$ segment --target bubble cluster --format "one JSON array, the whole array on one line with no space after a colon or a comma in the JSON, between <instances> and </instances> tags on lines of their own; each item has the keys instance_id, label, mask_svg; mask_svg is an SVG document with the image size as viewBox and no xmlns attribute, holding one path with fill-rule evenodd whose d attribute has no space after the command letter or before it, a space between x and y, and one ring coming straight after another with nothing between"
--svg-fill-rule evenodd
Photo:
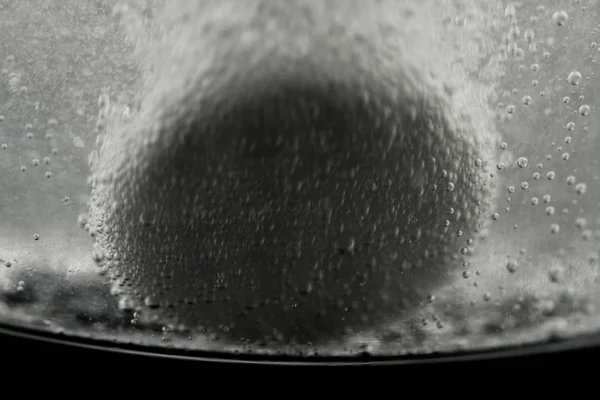
<instances>
[{"instance_id":1,"label":"bubble cluster","mask_svg":"<svg viewBox=\"0 0 600 400\"><path fill-rule=\"evenodd\" d=\"M495 133L485 115L473 111L482 109L477 99L464 93L459 75L447 79L447 73L426 75L418 68L420 55L391 64L379 56L380 50L358 45L338 46L330 36L320 36L319 30L305 61L315 68L309 76L289 63L288 55L260 53L263 44L250 41L247 50L223 31L222 52L216 50L209 73L200 72L196 62L190 62L190 53L203 57L216 43L202 36L185 47L167 47L158 59L173 72L150 84L143 113L114 118L103 125L97 151L93 154L89 221L81 220L105 256L93 255L126 302L166 321L175 320L232 338L253 341L276 335L288 341L310 342L327 336L369 327L416 308L462 259L470 258L482 230L489 223L495 187L488 166L498 165L494 147ZM198 26L184 26L171 34L197 36ZM251 53L252 63L231 63L231 57L247 58ZM289 38L274 36L273 45L282 45ZM232 67L239 81L224 79ZM395 84L382 88L382 73ZM110 98L104 98L99 107L110 105ZM506 113L516 113L516 107L510 104ZM346 63L347 58L370 62Z\"/></svg>"}]
</instances>

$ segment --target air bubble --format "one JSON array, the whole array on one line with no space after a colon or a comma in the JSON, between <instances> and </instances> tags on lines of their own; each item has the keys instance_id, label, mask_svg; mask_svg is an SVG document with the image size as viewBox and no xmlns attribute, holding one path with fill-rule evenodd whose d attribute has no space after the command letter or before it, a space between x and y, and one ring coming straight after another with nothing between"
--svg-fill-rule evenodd
<instances>
[{"instance_id":1,"label":"air bubble","mask_svg":"<svg viewBox=\"0 0 600 400\"><path fill-rule=\"evenodd\" d=\"M568 82L572 84L573 85L578 85L580 82L582 78L582 76L580 72L576 71L571 71L573 72L570 72L567 78Z\"/></svg>"},{"instance_id":2,"label":"air bubble","mask_svg":"<svg viewBox=\"0 0 600 400\"><path fill-rule=\"evenodd\" d=\"M92 257L95 263L100 263L105 260L105 256L102 250L98 249L95 249L92 254Z\"/></svg>"},{"instance_id":3,"label":"air bubble","mask_svg":"<svg viewBox=\"0 0 600 400\"><path fill-rule=\"evenodd\" d=\"M544 195L542 198L545 204L550 203L551 199L551 196L549 195Z\"/></svg>"},{"instance_id":4,"label":"air bubble","mask_svg":"<svg viewBox=\"0 0 600 400\"><path fill-rule=\"evenodd\" d=\"M569 17L566 11L561 10L553 13L552 18L553 23L557 25L558 26L563 26L568 20Z\"/></svg>"},{"instance_id":5,"label":"air bubble","mask_svg":"<svg viewBox=\"0 0 600 400\"><path fill-rule=\"evenodd\" d=\"M85 214L80 214L77 219L80 226L83 227L88 223L88 216Z\"/></svg>"},{"instance_id":6,"label":"air bubble","mask_svg":"<svg viewBox=\"0 0 600 400\"><path fill-rule=\"evenodd\" d=\"M120 298L118 303L118 307L120 311L130 311L134 309L134 305L132 300L128 298L124 297L123 297L121 298Z\"/></svg>"},{"instance_id":7,"label":"air bubble","mask_svg":"<svg viewBox=\"0 0 600 400\"><path fill-rule=\"evenodd\" d=\"M509 4L505 9L505 16L513 18L516 16L516 8L513 4Z\"/></svg>"},{"instance_id":8,"label":"air bubble","mask_svg":"<svg viewBox=\"0 0 600 400\"><path fill-rule=\"evenodd\" d=\"M576 182L576 177L572 175L571 175L566 178L566 183L569 185L574 185Z\"/></svg>"},{"instance_id":9,"label":"air bubble","mask_svg":"<svg viewBox=\"0 0 600 400\"><path fill-rule=\"evenodd\" d=\"M579 109L579 114L582 114L580 115L585 116L589 115L590 111L590 106L588 105L582 105Z\"/></svg>"},{"instance_id":10,"label":"air bubble","mask_svg":"<svg viewBox=\"0 0 600 400\"><path fill-rule=\"evenodd\" d=\"M151 296L146 296L144 299L144 303L147 307L154 308L158 308L159 306L159 304L156 299L155 299Z\"/></svg>"},{"instance_id":11,"label":"air bubble","mask_svg":"<svg viewBox=\"0 0 600 400\"><path fill-rule=\"evenodd\" d=\"M524 33L524 39L528 42L530 43L534 41L535 35L534 31L531 29L526 29Z\"/></svg>"},{"instance_id":12,"label":"air bubble","mask_svg":"<svg viewBox=\"0 0 600 400\"><path fill-rule=\"evenodd\" d=\"M587 225L587 220L583 217L579 217L575 219L575 224L577 228L582 229Z\"/></svg>"},{"instance_id":13,"label":"air bubble","mask_svg":"<svg viewBox=\"0 0 600 400\"><path fill-rule=\"evenodd\" d=\"M522 60L524 57L524 50L521 48L516 48L515 51L515 58L519 60Z\"/></svg>"},{"instance_id":14,"label":"air bubble","mask_svg":"<svg viewBox=\"0 0 600 400\"><path fill-rule=\"evenodd\" d=\"M518 264L516 261L512 260L511 260L507 262L506 267L509 272L512 273L516 272L517 268L518 268Z\"/></svg>"},{"instance_id":15,"label":"air bubble","mask_svg":"<svg viewBox=\"0 0 600 400\"><path fill-rule=\"evenodd\" d=\"M564 274L564 270L562 267L558 266L553 266L548 273L548 276L551 282L556 283L560 282L563 278Z\"/></svg>"},{"instance_id":16,"label":"air bubble","mask_svg":"<svg viewBox=\"0 0 600 400\"><path fill-rule=\"evenodd\" d=\"M587 185L584 183L578 183L575 187L576 193L580 195L584 195L587 190Z\"/></svg>"}]
</instances>

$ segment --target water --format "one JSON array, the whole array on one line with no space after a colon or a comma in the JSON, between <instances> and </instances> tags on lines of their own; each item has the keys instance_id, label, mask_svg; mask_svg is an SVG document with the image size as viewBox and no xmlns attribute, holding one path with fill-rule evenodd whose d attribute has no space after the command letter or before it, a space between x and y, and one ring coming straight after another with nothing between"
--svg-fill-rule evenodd
<instances>
[{"instance_id":1,"label":"water","mask_svg":"<svg viewBox=\"0 0 600 400\"><path fill-rule=\"evenodd\" d=\"M97 86L86 106L74 107L72 90L68 102L52 104L52 117L22 115L30 123L21 142L6 134L2 139L13 158L4 158L4 167L21 177L7 189L16 197L5 205L27 222L7 222L3 248L19 248L0 257L12 264L5 275L3 313L8 321L104 339L192 349L313 354L404 354L513 345L596 331L597 220L595 213L597 122L593 68L598 52L591 44L595 2L546 2L545 7L489 1L379 2L378 6L332 2L327 10L311 1L296 1L284 6L260 2L180 2L148 6L145 2L107 3L95 10L73 5L80 15L98 18L88 29L87 42L117 45L108 64L117 64L103 80L88 59L80 69L83 82L70 82L69 87ZM36 74L23 72L23 55L5 60L9 105L0 111L11 134L23 136L13 104L32 103L35 113L44 109L42 94L28 97L20 85ZM79 129L70 129L58 109L84 117ZM65 61L81 59L83 51L61 50ZM118 27L123 39L108 38L109 26ZM36 144L45 128L48 146ZM117 77L124 81L106 88L99 87ZM86 154L92 172L86 188ZM15 3L10 12L32 12ZM20 167L32 159L39 161L24 171Z\"/></svg>"}]
</instances>

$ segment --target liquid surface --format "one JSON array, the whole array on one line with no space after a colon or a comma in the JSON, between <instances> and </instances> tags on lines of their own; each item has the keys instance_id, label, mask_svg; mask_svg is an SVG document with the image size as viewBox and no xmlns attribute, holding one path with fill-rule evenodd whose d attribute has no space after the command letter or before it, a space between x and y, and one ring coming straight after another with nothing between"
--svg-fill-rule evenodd
<instances>
[{"instance_id":1,"label":"liquid surface","mask_svg":"<svg viewBox=\"0 0 600 400\"><path fill-rule=\"evenodd\" d=\"M598 326L598 130L596 61L600 55L597 1L496 2L428 2L326 3L294 1L284 6L262 1L238 2L118 2L4 2L0 10L1 30L0 141L2 223L0 227L0 312L3 322L73 335L193 350L340 355L363 353L394 355L504 347L597 332Z\"/></svg>"}]
</instances>

